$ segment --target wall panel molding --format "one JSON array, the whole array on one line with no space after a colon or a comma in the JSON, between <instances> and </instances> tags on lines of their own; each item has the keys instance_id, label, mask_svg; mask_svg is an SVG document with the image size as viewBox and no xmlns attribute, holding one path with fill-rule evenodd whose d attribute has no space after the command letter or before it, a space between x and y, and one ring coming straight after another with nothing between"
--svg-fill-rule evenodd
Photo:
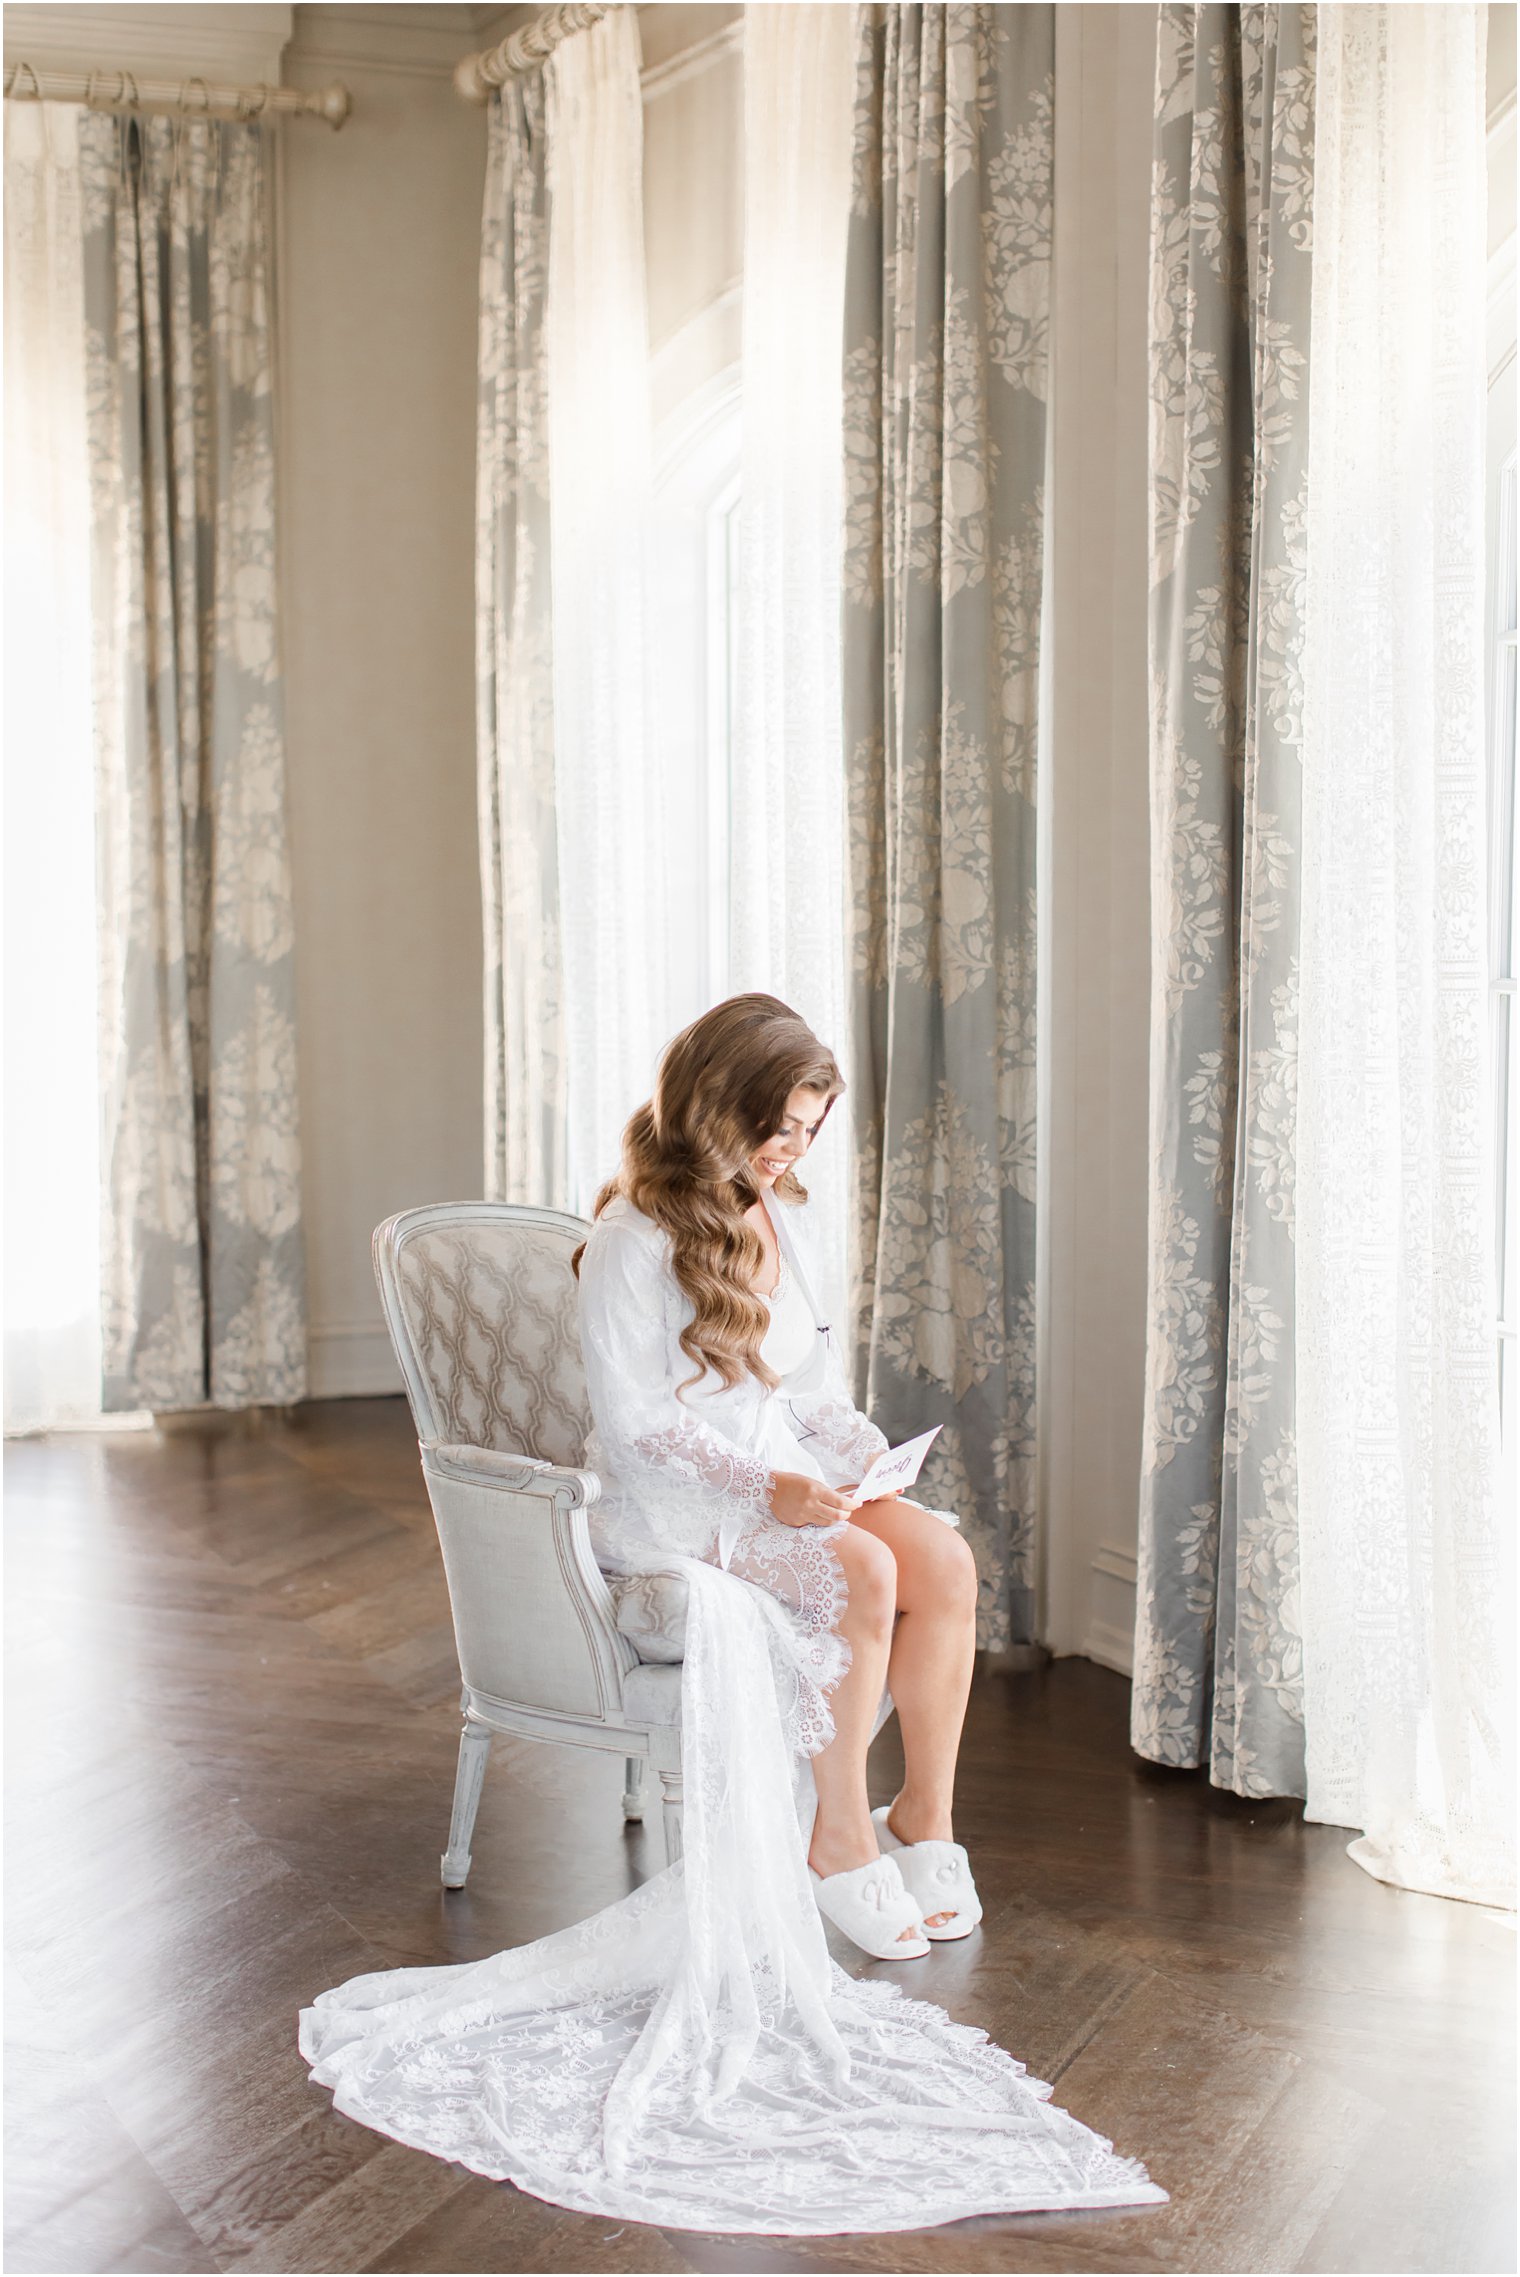
<instances>
[{"instance_id":1,"label":"wall panel molding","mask_svg":"<svg viewBox=\"0 0 1520 2277\"><path fill-rule=\"evenodd\" d=\"M1089 1623L1080 1655L1127 1677L1133 1676L1133 1646L1134 1624L1132 1607L1127 1618L1116 1621L1104 1621L1094 1617Z\"/></svg>"},{"instance_id":2,"label":"wall panel molding","mask_svg":"<svg viewBox=\"0 0 1520 2277\"><path fill-rule=\"evenodd\" d=\"M646 66L641 73L641 89L646 105L730 57L743 53L743 20L727 25L664 61Z\"/></svg>"},{"instance_id":3,"label":"wall panel molding","mask_svg":"<svg viewBox=\"0 0 1520 2277\"><path fill-rule=\"evenodd\" d=\"M441 5L433 11L407 7L372 11L322 5L297 6L291 55L328 67L424 79L450 79L459 58L478 44L468 8Z\"/></svg>"}]
</instances>

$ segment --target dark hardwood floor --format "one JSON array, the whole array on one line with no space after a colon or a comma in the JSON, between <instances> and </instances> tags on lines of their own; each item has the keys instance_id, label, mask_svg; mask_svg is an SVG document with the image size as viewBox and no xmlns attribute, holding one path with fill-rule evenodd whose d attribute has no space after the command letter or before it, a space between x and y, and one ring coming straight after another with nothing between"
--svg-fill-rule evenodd
<instances>
[{"instance_id":1,"label":"dark hardwood floor","mask_svg":"<svg viewBox=\"0 0 1520 2277\"><path fill-rule=\"evenodd\" d=\"M1345 1858L1343 1832L1301 1824L1295 1805L1242 1805L1195 1776L1151 1771L1128 1752L1124 1681L1083 1661L977 1679L958 1816L989 1905L982 1933L912 1966L911 1988L987 2029L1173 2193L1165 2208L976 2221L904 2235L789 2243L650 2229L573 2215L414 2152L334 2115L294 2046L297 2007L360 1969L475 1957L580 1917L662 1862L657 1831L623 1830L616 1762L499 1741L485 1790L469 1891L445 1896L438 1881L455 1754L457 1685L442 1576L406 1412L401 1401L351 1401L161 1433L16 1442L7 1449L8 1695L8 2268L13 2271L1498 2271L1512 2269L1512 1928L1499 1916L1378 1886ZM896 1768L893 1730L878 1743L875 1786L886 1797Z\"/></svg>"}]
</instances>

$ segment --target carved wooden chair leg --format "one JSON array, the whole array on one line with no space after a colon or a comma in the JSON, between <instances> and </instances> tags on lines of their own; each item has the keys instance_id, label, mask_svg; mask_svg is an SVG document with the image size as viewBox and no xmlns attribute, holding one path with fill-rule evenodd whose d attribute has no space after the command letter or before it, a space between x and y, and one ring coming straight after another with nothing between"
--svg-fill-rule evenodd
<instances>
[{"instance_id":1,"label":"carved wooden chair leg","mask_svg":"<svg viewBox=\"0 0 1520 2277\"><path fill-rule=\"evenodd\" d=\"M625 1787L622 1802L624 1820L630 1822L642 1822L645 1815L645 1762L643 1757L631 1756L626 1759Z\"/></svg>"},{"instance_id":2,"label":"carved wooden chair leg","mask_svg":"<svg viewBox=\"0 0 1520 2277\"><path fill-rule=\"evenodd\" d=\"M492 1737L488 1728L466 1719L461 1734L448 1847L440 1862L443 1887L456 1890L465 1886L471 1865L470 1844Z\"/></svg>"},{"instance_id":3,"label":"carved wooden chair leg","mask_svg":"<svg viewBox=\"0 0 1520 2277\"><path fill-rule=\"evenodd\" d=\"M662 1770L660 1774L663 1808L663 1820L667 1861L672 1864L683 1855L682 1811L683 1807L683 1779L680 1771Z\"/></svg>"}]
</instances>

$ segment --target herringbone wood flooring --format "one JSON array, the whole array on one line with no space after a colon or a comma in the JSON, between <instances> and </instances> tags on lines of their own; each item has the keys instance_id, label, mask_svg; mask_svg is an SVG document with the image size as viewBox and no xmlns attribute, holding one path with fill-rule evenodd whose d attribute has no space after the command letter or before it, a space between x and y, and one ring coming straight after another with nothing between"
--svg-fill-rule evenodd
<instances>
[{"instance_id":1,"label":"herringbone wood flooring","mask_svg":"<svg viewBox=\"0 0 1520 2277\"><path fill-rule=\"evenodd\" d=\"M1381 1889L1345 1859L1341 1832L1301 1824L1295 1805L1248 1806L1129 1755L1124 1682L1084 1662L977 1679L958 1814L989 1908L981 1934L913 1966L912 1988L990 2031L1173 2192L1164 2209L978 2221L904 2236L792 2244L649 2230L570 2214L416 2153L336 2116L295 2051L295 2011L321 1989L365 1968L476 1957L584 1915L661 1863L657 1833L622 1828L616 1762L498 1741L465 1894L438 1887L455 1752L457 1683L441 1571L403 1403L320 1403L287 1418L216 1419L166 1433L22 1442L8 1449L9 1713L9 2268L14 2271L869 2271L1495 2271L1510 2268L1510 1930L1481 1911ZM878 1742L878 1798L894 1789L894 1733Z\"/></svg>"}]
</instances>

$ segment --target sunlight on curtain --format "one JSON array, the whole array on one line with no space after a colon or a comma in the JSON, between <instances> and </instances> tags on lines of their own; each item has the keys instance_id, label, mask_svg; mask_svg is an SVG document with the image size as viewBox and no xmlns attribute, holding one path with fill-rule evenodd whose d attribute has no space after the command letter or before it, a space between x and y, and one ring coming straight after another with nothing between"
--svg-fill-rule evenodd
<instances>
[{"instance_id":1,"label":"sunlight on curtain","mask_svg":"<svg viewBox=\"0 0 1520 2277\"><path fill-rule=\"evenodd\" d=\"M490 105L481 241L477 434L476 555L477 772L484 947L485 1191L494 1200L537 1205L564 1200L566 1139L561 907L555 794L546 411L547 203L543 73L515 74Z\"/></svg>"},{"instance_id":2,"label":"sunlight on curtain","mask_svg":"<svg viewBox=\"0 0 1520 2277\"><path fill-rule=\"evenodd\" d=\"M1298 1435L1308 1819L1366 1829L1349 1854L1375 1876L1403 1886L1491 1903L1512 1902L1510 1653L1498 1513L1484 899L1483 508L1486 355L1483 9L1456 5L1320 7L1305 701L1299 1125Z\"/></svg>"},{"instance_id":3,"label":"sunlight on curtain","mask_svg":"<svg viewBox=\"0 0 1520 2277\"><path fill-rule=\"evenodd\" d=\"M18 102L6 107L4 224L6 565L5 810L5 1429L22 1430L100 1416L101 1381L94 797L90 696L89 504L76 107Z\"/></svg>"},{"instance_id":4,"label":"sunlight on curtain","mask_svg":"<svg viewBox=\"0 0 1520 2277\"><path fill-rule=\"evenodd\" d=\"M664 821L655 782L642 603L652 464L642 205L642 105L635 12L621 9L557 47L545 70L550 204L547 307L548 433L556 778L567 1060L568 1194L547 1198L589 1216L597 1186L618 1167L622 1126L650 1090L659 1049L669 1036Z\"/></svg>"},{"instance_id":5,"label":"sunlight on curtain","mask_svg":"<svg viewBox=\"0 0 1520 2277\"><path fill-rule=\"evenodd\" d=\"M845 928L844 802L839 648L842 421L840 372L853 106L853 10L803 4L745 10L745 203L742 486L738 520L736 694L730 816L730 992L766 989L794 1006L835 1053L849 1082ZM851 1170L846 1098L833 1113L803 1176L818 1210L827 1307L845 1303Z\"/></svg>"}]
</instances>

